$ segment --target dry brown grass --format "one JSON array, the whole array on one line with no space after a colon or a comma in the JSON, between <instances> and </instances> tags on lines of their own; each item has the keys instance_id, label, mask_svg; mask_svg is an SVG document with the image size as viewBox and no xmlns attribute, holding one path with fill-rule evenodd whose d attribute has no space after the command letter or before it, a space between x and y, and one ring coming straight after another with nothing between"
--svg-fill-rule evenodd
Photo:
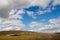
<instances>
[{"instance_id":1,"label":"dry brown grass","mask_svg":"<svg viewBox=\"0 0 60 40\"><path fill-rule=\"evenodd\" d=\"M60 40L60 34L51 34L39 33L34 32L22 31L6 31L4 32L0 32L0 40ZM16 34L15 33L20 35L18 36L5 36L11 34Z\"/></svg>"}]
</instances>

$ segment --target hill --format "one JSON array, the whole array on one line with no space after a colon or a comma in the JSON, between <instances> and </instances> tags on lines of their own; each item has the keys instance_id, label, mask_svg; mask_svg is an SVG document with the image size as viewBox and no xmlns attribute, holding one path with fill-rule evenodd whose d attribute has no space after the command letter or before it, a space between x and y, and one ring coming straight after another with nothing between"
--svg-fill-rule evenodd
<instances>
[{"instance_id":1,"label":"hill","mask_svg":"<svg viewBox=\"0 0 60 40\"><path fill-rule=\"evenodd\" d=\"M52 34L40 33L27 31L4 31L0 32L0 40L60 40L60 34Z\"/></svg>"}]
</instances>

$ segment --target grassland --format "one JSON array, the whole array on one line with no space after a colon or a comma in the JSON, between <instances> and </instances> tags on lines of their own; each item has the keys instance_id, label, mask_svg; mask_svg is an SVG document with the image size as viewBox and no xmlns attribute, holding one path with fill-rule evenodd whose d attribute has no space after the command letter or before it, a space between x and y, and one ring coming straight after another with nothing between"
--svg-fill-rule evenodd
<instances>
[{"instance_id":1,"label":"grassland","mask_svg":"<svg viewBox=\"0 0 60 40\"><path fill-rule=\"evenodd\" d=\"M2 31L4 32L0 32L0 40L60 40L60 34L52 34L40 33L33 32L25 31ZM12 36L9 34L18 34L18 36ZM6 36L9 35L11 36Z\"/></svg>"}]
</instances>

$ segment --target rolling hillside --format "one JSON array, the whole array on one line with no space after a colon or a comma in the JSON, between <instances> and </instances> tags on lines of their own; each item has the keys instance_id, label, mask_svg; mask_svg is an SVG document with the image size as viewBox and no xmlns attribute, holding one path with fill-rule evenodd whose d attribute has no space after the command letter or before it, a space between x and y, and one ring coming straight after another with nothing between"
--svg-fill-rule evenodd
<instances>
[{"instance_id":1,"label":"rolling hillside","mask_svg":"<svg viewBox=\"0 0 60 40\"><path fill-rule=\"evenodd\" d=\"M39 33L27 31L3 31L1 32L0 33L0 40L60 40L60 34L59 33L55 34L49 34L43 33Z\"/></svg>"}]
</instances>

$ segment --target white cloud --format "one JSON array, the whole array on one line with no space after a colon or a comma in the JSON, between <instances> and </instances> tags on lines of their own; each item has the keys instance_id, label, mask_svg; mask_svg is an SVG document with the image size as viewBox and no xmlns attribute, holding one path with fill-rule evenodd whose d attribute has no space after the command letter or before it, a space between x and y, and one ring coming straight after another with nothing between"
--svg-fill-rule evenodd
<instances>
[{"instance_id":1,"label":"white cloud","mask_svg":"<svg viewBox=\"0 0 60 40\"><path fill-rule=\"evenodd\" d=\"M44 14L46 13L43 11L39 11L38 13L39 15Z\"/></svg>"},{"instance_id":2,"label":"white cloud","mask_svg":"<svg viewBox=\"0 0 60 40\"><path fill-rule=\"evenodd\" d=\"M9 15L9 11L14 8L22 8L20 9L25 8L32 6L38 6L44 8L46 8L51 1L52 0L0 0L0 17L4 17L8 17ZM54 0L53 3L53 5L57 5L60 4L60 0ZM46 12L49 11L47 12L51 12L51 10L50 9L46 9ZM45 12L45 11L43 12L40 11L40 14L44 14ZM51 5L52 5L52 4L51 3ZM19 13L19 12L18 11L18 13ZM35 18L35 17L34 16L34 18ZM8 16L7 16L7 15L8 15Z\"/></svg>"},{"instance_id":3,"label":"white cloud","mask_svg":"<svg viewBox=\"0 0 60 40\"><path fill-rule=\"evenodd\" d=\"M19 7L23 8L21 7L25 8L23 7L35 6L35 5L40 6L45 8L50 2L52 0L0 0L0 5L13 7ZM8 5L7 6L7 4L8 4Z\"/></svg>"},{"instance_id":4,"label":"white cloud","mask_svg":"<svg viewBox=\"0 0 60 40\"><path fill-rule=\"evenodd\" d=\"M53 6L60 5L60 0L54 0L53 2Z\"/></svg>"},{"instance_id":5,"label":"white cloud","mask_svg":"<svg viewBox=\"0 0 60 40\"><path fill-rule=\"evenodd\" d=\"M39 22L32 22L30 25L31 28L39 28L34 31L39 31L39 32L43 30L48 30L53 28L53 25L48 24L47 26L45 23Z\"/></svg>"},{"instance_id":6,"label":"white cloud","mask_svg":"<svg viewBox=\"0 0 60 40\"><path fill-rule=\"evenodd\" d=\"M59 24L60 22L60 18L56 18L58 19L50 19L49 22L53 24Z\"/></svg>"},{"instance_id":7,"label":"white cloud","mask_svg":"<svg viewBox=\"0 0 60 40\"><path fill-rule=\"evenodd\" d=\"M33 0L31 4L32 5L36 5L41 7L46 8L48 4L49 4L51 0L40 0L36 1L38 0Z\"/></svg>"},{"instance_id":8,"label":"white cloud","mask_svg":"<svg viewBox=\"0 0 60 40\"><path fill-rule=\"evenodd\" d=\"M7 0L0 0L0 9L10 4L8 2Z\"/></svg>"},{"instance_id":9,"label":"white cloud","mask_svg":"<svg viewBox=\"0 0 60 40\"><path fill-rule=\"evenodd\" d=\"M9 19L15 19L20 18L18 19L23 19L23 15L25 12L23 9L18 11L17 10L16 8L15 10L11 10L11 12L9 14Z\"/></svg>"},{"instance_id":10,"label":"white cloud","mask_svg":"<svg viewBox=\"0 0 60 40\"><path fill-rule=\"evenodd\" d=\"M49 21L52 25L53 23L56 28L60 28L60 17L56 18L58 19L50 19Z\"/></svg>"},{"instance_id":11,"label":"white cloud","mask_svg":"<svg viewBox=\"0 0 60 40\"><path fill-rule=\"evenodd\" d=\"M18 8L22 8L20 9L25 8L32 6L38 6L44 8L46 8L51 1L52 0L0 0L0 17L1 17L5 18L9 16L9 13L11 9ZM42 12L43 11L39 11L40 13L38 14L43 14L48 11L49 12L51 12L50 8L46 9L46 10ZM53 6L54 5L60 4L60 0L54 0L53 2ZM20 12L20 11L18 12L19 14ZM35 18L37 17L32 17ZM22 12L23 11L21 11L21 12Z\"/></svg>"},{"instance_id":12,"label":"white cloud","mask_svg":"<svg viewBox=\"0 0 60 40\"><path fill-rule=\"evenodd\" d=\"M17 10L17 14L20 15L24 14L25 12L25 10L21 9L18 11Z\"/></svg>"},{"instance_id":13,"label":"white cloud","mask_svg":"<svg viewBox=\"0 0 60 40\"><path fill-rule=\"evenodd\" d=\"M14 10L13 10L9 13L9 17L7 18L0 18L0 28L4 26L4 28L0 29L1 30L5 31L6 30L23 30L25 27L25 23L24 25L21 19L23 19L23 17L17 13L16 14ZM19 12L22 14L23 14L21 11ZM23 10L23 12L24 12L24 11ZM20 19L17 19L18 18Z\"/></svg>"},{"instance_id":14,"label":"white cloud","mask_svg":"<svg viewBox=\"0 0 60 40\"><path fill-rule=\"evenodd\" d=\"M0 31L8 31L13 30L11 31L15 30L13 31L18 30L24 30L24 28L23 27L19 27L15 25L9 25L11 26L3 25L4 26L0 25L1 26L3 27L0 27L1 28ZM6 26L6 27L5 28L5 26Z\"/></svg>"},{"instance_id":15,"label":"white cloud","mask_svg":"<svg viewBox=\"0 0 60 40\"><path fill-rule=\"evenodd\" d=\"M31 6L41 6L42 8L46 8L49 3L50 3L50 0L0 0L0 14L2 14L0 15L1 17L9 17L7 15L9 15L9 12L11 9L13 9L13 8L21 8L22 9L22 8L26 8ZM1 15L2 15L2 16Z\"/></svg>"},{"instance_id":16,"label":"white cloud","mask_svg":"<svg viewBox=\"0 0 60 40\"><path fill-rule=\"evenodd\" d=\"M17 14L14 14L16 10L12 10L12 12L10 12L11 11L11 9L14 9L14 8L21 8L22 9L22 8L26 8L31 6L39 6L39 7L46 8L51 1L51 0L0 0L0 25L4 25L5 26L7 25L8 26L8 25L12 25L12 24L24 28L24 25L21 20L16 20L18 17L19 19L23 19L23 16L21 16L21 14L24 14L25 13L24 10L21 10L17 12ZM47 29L53 29L53 28L58 27L60 26L60 18L57 19L50 19L49 22L52 23L46 26L46 25L44 25L44 23L39 23L39 22L33 22L30 24L30 27L34 28L33 27L43 27L41 29L39 28L39 30L47 30ZM27 12L28 15L31 16L32 18L36 18L36 16L34 12ZM60 4L60 0L55 0L53 1L53 6L56 6L56 5ZM49 7L49 8L43 11L41 11L39 10L39 14L44 14L45 12L47 12L47 11L50 12L51 11ZM7 29L9 28L10 30L12 27L5 28ZM53 24L51 25L51 24ZM9 13L10 12L10 13ZM19 15L20 14L20 15Z\"/></svg>"},{"instance_id":17,"label":"white cloud","mask_svg":"<svg viewBox=\"0 0 60 40\"><path fill-rule=\"evenodd\" d=\"M31 18L36 19L36 14L32 11L27 11L28 16L33 17Z\"/></svg>"},{"instance_id":18,"label":"white cloud","mask_svg":"<svg viewBox=\"0 0 60 40\"><path fill-rule=\"evenodd\" d=\"M40 22L32 22L30 23L30 27L34 29L31 29L31 31L41 32L52 33L59 32L60 26L60 17L54 19L50 19L48 22L50 23L48 24L47 25L44 21L44 23ZM59 29L58 30L58 28L59 28Z\"/></svg>"},{"instance_id":19,"label":"white cloud","mask_svg":"<svg viewBox=\"0 0 60 40\"><path fill-rule=\"evenodd\" d=\"M32 28L37 27L43 27L45 25L42 23L37 22L33 22L31 23L30 24L31 29Z\"/></svg>"}]
</instances>

